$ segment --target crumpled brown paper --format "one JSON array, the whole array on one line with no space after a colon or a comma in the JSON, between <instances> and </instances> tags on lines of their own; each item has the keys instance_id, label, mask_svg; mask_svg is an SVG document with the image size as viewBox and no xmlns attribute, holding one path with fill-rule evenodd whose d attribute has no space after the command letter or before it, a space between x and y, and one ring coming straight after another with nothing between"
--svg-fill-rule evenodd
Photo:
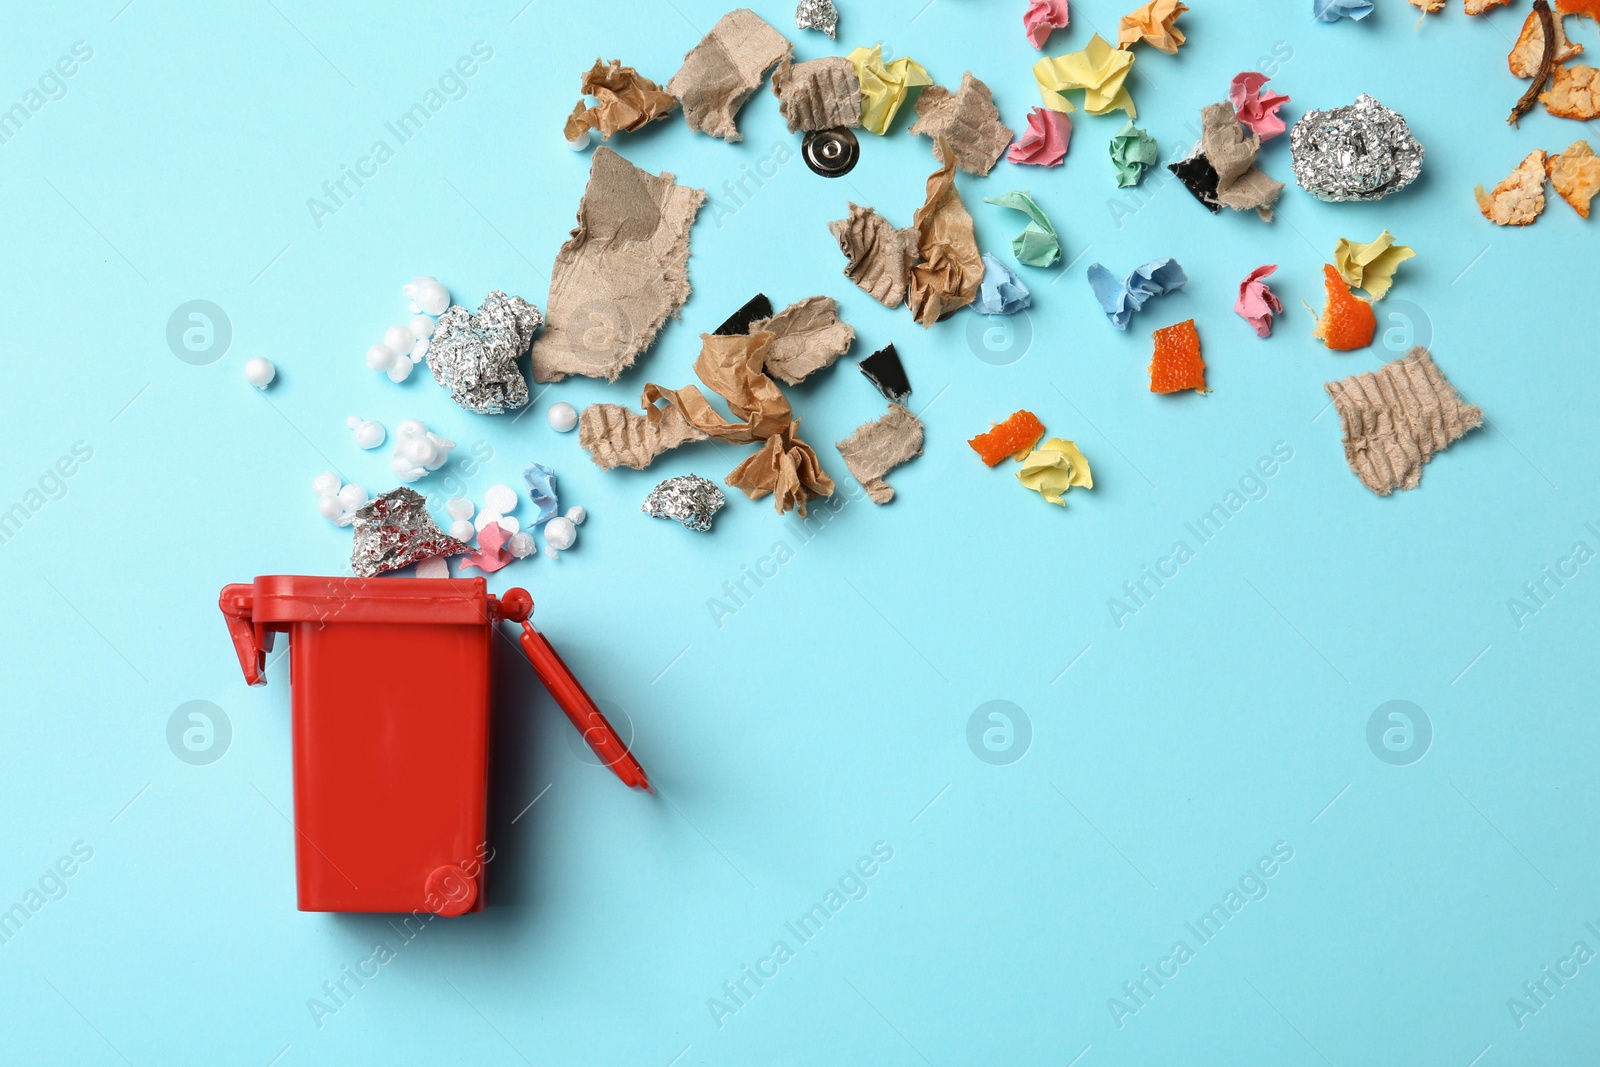
<instances>
[{"instance_id":1,"label":"crumpled brown paper","mask_svg":"<svg viewBox=\"0 0 1600 1067\"><path fill-rule=\"evenodd\" d=\"M887 413L878 419L860 426L845 440L837 442L836 446L852 474L863 486L871 500L877 504L886 504L894 497L894 489L883 479L888 471L921 455L924 436L923 424L904 406L891 404Z\"/></svg>"},{"instance_id":2,"label":"crumpled brown paper","mask_svg":"<svg viewBox=\"0 0 1600 1067\"><path fill-rule=\"evenodd\" d=\"M1395 489L1411 490L1419 486L1424 464L1454 441L1483 423L1483 411L1462 401L1456 389L1443 377L1425 348L1419 346L1377 370L1328 383L1324 387L1340 415L1347 463L1363 484L1379 495L1388 495Z\"/></svg>"},{"instance_id":3,"label":"crumpled brown paper","mask_svg":"<svg viewBox=\"0 0 1600 1067\"><path fill-rule=\"evenodd\" d=\"M615 380L653 340L669 316L675 316L690 293L687 268L690 228L705 197L704 191L676 184L670 171L651 176L603 145L594 152L590 178L577 213L578 223L554 260L545 327L532 346L532 369L537 382L556 382L572 374Z\"/></svg>"},{"instance_id":4,"label":"crumpled brown paper","mask_svg":"<svg viewBox=\"0 0 1600 1067\"><path fill-rule=\"evenodd\" d=\"M913 228L916 232L919 261L912 267L909 281L907 303L917 321L927 329L945 316L971 303L977 295L985 269L975 240L973 222L955 186L955 165L953 152L940 137L936 143L935 155L950 161L927 179L925 203L914 214Z\"/></svg>"},{"instance_id":5,"label":"crumpled brown paper","mask_svg":"<svg viewBox=\"0 0 1600 1067\"><path fill-rule=\"evenodd\" d=\"M769 318L759 319L751 323L748 333L768 332L774 337L765 360L765 371L788 385L798 385L812 373L830 366L850 349L855 333L854 329L839 319L837 300L824 296L812 296L790 305Z\"/></svg>"},{"instance_id":6,"label":"crumpled brown paper","mask_svg":"<svg viewBox=\"0 0 1600 1067\"><path fill-rule=\"evenodd\" d=\"M1204 154L1218 174L1217 202L1234 210L1255 210L1264 221L1272 221L1272 208L1284 188L1283 184L1273 180L1255 166L1261 147L1260 138L1253 134L1247 138L1230 103L1218 103L1202 108L1202 142Z\"/></svg>"},{"instance_id":7,"label":"crumpled brown paper","mask_svg":"<svg viewBox=\"0 0 1600 1067\"><path fill-rule=\"evenodd\" d=\"M898 307L905 298L912 263L917 259L917 232L914 228L896 229L872 208L864 208L851 202L847 219L830 222L829 226L847 260L843 273L872 297L890 308Z\"/></svg>"},{"instance_id":8,"label":"crumpled brown paper","mask_svg":"<svg viewBox=\"0 0 1600 1067\"><path fill-rule=\"evenodd\" d=\"M737 9L723 16L712 29L685 57L683 64L665 88L681 101L689 127L732 142L742 140L734 119L743 104L759 86L767 70L790 54L793 47L782 35L749 9Z\"/></svg>"},{"instance_id":9,"label":"crumpled brown paper","mask_svg":"<svg viewBox=\"0 0 1600 1067\"><path fill-rule=\"evenodd\" d=\"M798 437L799 420L794 419L790 403L774 381L763 372L774 338L770 332L755 332L740 336L702 335L702 350L693 368L704 385L725 399L735 419L726 419L712 407L698 387L689 385L675 391L647 383L642 398L651 421L666 419L668 410L676 410L692 427L710 437L734 443L763 441L763 449L732 470L725 483L743 491L751 500L774 494L776 510L782 515L792 508L804 516L808 499L831 495L835 484L823 470L812 448ZM658 406L664 400L669 408Z\"/></svg>"},{"instance_id":10,"label":"crumpled brown paper","mask_svg":"<svg viewBox=\"0 0 1600 1067\"><path fill-rule=\"evenodd\" d=\"M950 162L946 150L953 151L956 164L965 172L981 176L987 175L1011 141L1014 132L1002 123L988 86L967 71L955 94L937 84L924 90L915 107L918 119L909 132L928 136L934 140L934 155L941 164Z\"/></svg>"},{"instance_id":11,"label":"crumpled brown paper","mask_svg":"<svg viewBox=\"0 0 1600 1067\"><path fill-rule=\"evenodd\" d=\"M667 116L677 105L676 98L649 79L640 75L635 68L623 66L618 59L606 64L599 58L581 80L581 93L599 101L595 106L587 106L581 98L565 125L564 133L567 141L575 141L587 130L599 130L603 141L618 131L633 132L653 121Z\"/></svg>"},{"instance_id":12,"label":"crumpled brown paper","mask_svg":"<svg viewBox=\"0 0 1600 1067\"><path fill-rule=\"evenodd\" d=\"M682 413L675 409L662 412L659 418L651 419L644 414L613 404L595 404L584 408L579 421L579 442L603 471L622 466L644 470L661 454L685 443L707 439L706 435L688 424Z\"/></svg>"},{"instance_id":13,"label":"crumpled brown paper","mask_svg":"<svg viewBox=\"0 0 1600 1067\"><path fill-rule=\"evenodd\" d=\"M860 83L853 64L845 57L827 57L795 64L785 57L771 76L772 91L779 99L779 111L787 121L789 132L811 131L839 127L859 127L861 120L861 100Z\"/></svg>"}]
</instances>

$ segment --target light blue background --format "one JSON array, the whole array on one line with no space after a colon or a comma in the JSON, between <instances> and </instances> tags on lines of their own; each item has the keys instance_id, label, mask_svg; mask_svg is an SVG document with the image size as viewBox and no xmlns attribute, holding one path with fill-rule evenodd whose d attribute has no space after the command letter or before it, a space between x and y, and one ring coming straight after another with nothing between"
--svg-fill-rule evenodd
<instances>
[{"instance_id":1,"label":"light blue background","mask_svg":"<svg viewBox=\"0 0 1600 1067\"><path fill-rule=\"evenodd\" d=\"M497 286L544 304L550 263L571 226L590 158L565 149L558 130L594 57L619 57L663 83L723 9L710 1L328 5L292 0L213 4L112 1L12 10L1 46L0 107L83 40L94 55L1 150L6 458L0 508L19 501L78 440L94 455L0 552L6 697L0 723L0 907L19 901L78 840L94 855L0 952L0 1058L9 1063L536 1063L1575 1064L1595 1061L1600 963L1586 967L1519 1031L1506 1001L1600 925L1594 664L1596 563L1518 627L1506 602L1597 527L1592 227L1557 200L1528 231L1495 230L1471 202L1535 147L1556 150L1597 130L1535 113L1514 130L1503 119L1524 86L1504 70L1520 12L1430 18L1390 0L1365 24L1314 25L1308 2L1194 3L1178 57L1141 49L1130 84L1145 125L1172 154L1237 71L1273 62L1292 117L1369 92L1405 113L1429 153L1418 185L1379 205L1320 205L1291 184L1275 222L1205 212L1170 180L1137 201L1113 190L1105 144L1123 116L1078 116L1067 166L959 179L983 247L1008 258L1021 217L980 201L1012 188L1031 190L1062 232L1069 270L1021 270L1036 295L1021 359L995 366L969 342L967 313L926 332L848 284L827 226L854 199L908 225L934 161L923 137L863 137L861 165L842 182L808 173L765 85L741 113L742 144L689 134L679 115L615 147L714 196L696 223L685 314L619 383L562 382L522 421L463 413L422 373L398 388L363 366L363 350L404 313L399 284L431 272L470 306ZM287 669L276 659L264 689L245 688L215 602L220 586L264 573L339 573L350 536L317 517L309 482L324 468L385 490L388 449L360 453L343 425L348 414L428 425L494 458L463 479L475 498L534 458L558 468L563 501L590 509L575 553L513 565L490 584L531 589L542 626L597 696L622 709L661 796L634 795L576 752L569 727L521 661L499 660L490 909L401 941L386 920L295 911ZM759 287L779 305L822 291L860 333L851 357L790 394L827 469L846 475L831 444L884 408L853 360L893 340L905 359L927 427L927 455L893 474L893 505L848 502L816 536L739 497L704 538L637 513L651 484L691 470L720 480L746 449L700 445L664 457L651 471L602 473L542 415L550 401L632 403L645 381L686 384L698 341ZM1440 367L1490 422L1429 465L1420 491L1377 499L1349 474L1321 384L1396 355L1430 334ZM844 0L840 41L793 30L789 0L754 5L807 59L883 40L952 86L971 68L1016 128L1037 99L1018 0ZM1369 241L1384 226L1418 250L1385 304L1385 341L1353 355L1331 354L1308 336L1323 262L1340 236ZM1023 405L1092 458L1097 486L1054 509L976 461L963 440ZM494 57L320 229L305 204L480 40ZM1174 255L1193 280L1117 334L1100 317L1082 274L1095 259L1118 271ZM1149 330L1193 315L1203 336L1213 394L1161 398L1146 392ZM234 331L225 359L192 367L165 344L168 315L191 298L219 303ZM1367 718L1391 698L1424 708L1435 735L1421 762L1393 767L1368 749ZM1031 721L1031 748L1009 767L980 762L966 741L969 717L989 700L1014 701ZM165 741L175 707L213 700L232 722L231 748L208 767L181 763ZM1294 855L1209 945L1185 931L1279 841ZM879 841L894 855L808 945L785 931ZM1281 441L1294 455L1209 544L1185 531ZM1238 279L1265 261L1289 310L1265 343L1230 311ZM1119 629L1106 603L1181 538L1196 557ZM1106 1003L1182 938L1196 956L1119 1030ZM797 953L719 1029L707 1002L782 939ZM398 955L319 1027L307 1002L384 940ZM782 543L793 555L718 627L707 604ZM1132 3L1079 0L1049 54L1079 49ZM275 359L280 381L260 395L239 370L252 354ZM782 154L776 175L735 201L724 185ZM1266 169L1289 179L1286 137L1265 150Z\"/></svg>"}]
</instances>

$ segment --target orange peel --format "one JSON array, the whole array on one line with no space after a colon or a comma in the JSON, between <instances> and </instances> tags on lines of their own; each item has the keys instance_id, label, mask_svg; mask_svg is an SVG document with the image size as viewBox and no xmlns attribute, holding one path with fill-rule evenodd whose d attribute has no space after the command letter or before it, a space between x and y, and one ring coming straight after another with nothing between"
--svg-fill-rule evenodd
<instances>
[{"instance_id":1,"label":"orange peel","mask_svg":"<svg viewBox=\"0 0 1600 1067\"><path fill-rule=\"evenodd\" d=\"M1350 351L1366 347L1371 344L1376 331L1376 316L1369 302L1353 294L1335 267L1325 263L1324 270L1327 304L1321 316L1317 317L1313 333L1332 351Z\"/></svg>"},{"instance_id":2,"label":"orange peel","mask_svg":"<svg viewBox=\"0 0 1600 1067\"><path fill-rule=\"evenodd\" d=\"M1150 392L1168 394L1189 390L1206 392L1205 365L1201 351L1201 344L1194 320L1192 319L1153 331L1154 348L1150 368Z\"/></svg>"},{"instance_id":3,"label":"orange peel","mask_svg":"<svg viewBox=\"0 0 1600 1067\"><path fill-rule=\"evenodd\" d=\"M1023 409L1015 413L967 442L989 467L993 467L1008 457L1021 460L1034 448L1045 433L1045 427L1033 413Z\"/></svg>"}]
</instances>

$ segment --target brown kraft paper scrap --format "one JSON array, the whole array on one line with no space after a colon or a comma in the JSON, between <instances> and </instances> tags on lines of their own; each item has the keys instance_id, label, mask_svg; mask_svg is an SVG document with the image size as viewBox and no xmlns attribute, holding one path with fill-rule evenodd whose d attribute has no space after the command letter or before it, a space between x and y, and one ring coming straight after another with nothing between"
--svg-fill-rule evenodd
<instances>
[{"instance_id":1,"label":"brown kraft paper scrap","mask_svg":"<svg viewBox=\"0 0 1600 1067\"><path fill-rule=\"evenodd\" d=\"M904 406L891 404L887 413L878 419L860 426L845 440L837 442L836 446L851 473L862 485L874 504L887 504L894 496L894 490L883 478L890 470L921 455L924 436L923 424Z\"/></svg>"},{"instance_id":2,"label":"brown kraft paper scrap","mask_svg":"<svg viewBox=\"0 0 1600 1067\"><path fill-rule=\"evenodd\" d=\"M813 373L830 366L850 349L855 333L854 329L838 319L838 301L826 296L813 296L792 304L771 317L751 322L749 333L768 332L774 337L765 362L765 371L788 385L797 385Z\"/></svg>"},{"instance_id":3,"label":"brown kraft paper scrap","mask_svg":"<svg viewBox=\"0 0 1600 1067\"><path fill-rule=\"evenodd\" d=\"M858 127L861 119L860 84L852 62L843 57L826 57L793 65L786 57L772 75L772 90L779 99L779 110L786 120L790 133L842 127Z\"/></svg>"},{"instance_id":4,"label":"brown kraft paper scrap","mask_svg":"<svg viewBox=\"0 0 1600 1067\"><path fill-rule=\"evenodd\" d=\"M603 141L618 131L634 132L655 120L666 117L677 105L676 98L664 91L654 82L616 60L607 64L597 59L592 69L585 73L581 82L581 94L594 97L599 103L588 107L581 98L566 123L564 133L567 141L575 141L586 130L599 130Z\"/></svg>"},{"instance_id":5,"label":"brown kraft paper scrap","mask_svg":"<svg viewBox=\"0 0 1600 1067\"><path fill-rule=\"evenodd\" d=\"M969 304L975 299L984 271L974 234L973 221L956 190L954 156L942 137L936 140L935 155L950 161L928 178L926 201L914 214L913 227L917 233L917 248L920 261L912 267L909 282L908 306L919 323L928 329L940 319Z\"/></svg>"},{"instance_id":6,"label":"brown kraft paper scrap","mask_svg":"<svg viewBox=\"0 0 1600 1067\"><path fill-rule=\"evenodd\" d=\"M1285 187L1255 167L1261 145L1259 137L1253 134L1246 138L1230 103L1219 103L1202 108L1202 142L1204 154L1218 174L1217 202L1234 210L1255 210L1265 222L1273 218L1273 206Z\"/></svg>"},{"instance_id":7,"label":"brown kraft paper scrap","mask_svg":"<svg viewBox=\"0 0 1600 1067\"><path fill-rule=\"evenodd\" d=\"M653 420L645 414L612 404L594 404L584 409L579 419L579 442L603 471L622 466L644 470L661 454L688 442L705 440L707 436L691 426L677 409L669 409Z\"/></svg>"},{"instance_id":8,"label":"brown kraft paper scrap","mask_svg":"<svg viewBox=\"0 0 1600 1067\"><path fill-rule=\"evenodd\" d=\"M910 228L897 230L871 207L864 208L851 202L847 219L830 222L829 227L847 260L843 273L864 291L890 309L898 307L905 299L912 264L917 258L917 230Z\"/></svg>"},{"instance_id":9,"label":"brown kraft paper scrap","mask_svg":"<svg viewBox=\"0 0 1600 1067\"><path fill-rule=\"evenodd\" d=\"M1426 349L1418 346L1404 356L1376 370L1324 385L1339 414L1344 432L1343 442L1349 467L1368 488L1379 495L1389 495L1394 489L1412 490L1419 485L1424 465L1452 442L1483 423L1482 410L1465 403L1435 365Z\"/></svg>"},{"instance_id":10,"label":"brown kraft paper scrap","mask_svg":"<svg viewBox=\"0 0 1600 1067\"><path fill-rule=\"evenodd\" d=\"M953 93L941 86L931 86L923 91L915 107L918 119L909 132L933 137L935 158L942 164L950 162L946 151L953 151L956 165L966 173L983 176L988 174L1012 140L1013 131L1002 123L989 86L966 71L958 91Z\"/></svg>"},{"instance_id":11,"label":"brown kraft paper scrap","mask_svg":"<svg viewBox=\"0 0 1600 1067\"><path fill-rule=\"evenodd\" d=\"M537 382L555 382L572 374L614 381L652 342L669 316L675 317L689 294L688 268L690 227L705 197L704 191L676 184L670 171L657 176L636 167L603 145L595 150L589 181L578 209L576 226L554 261L544 329L532 344L532 371Z\"/></svg>"},{"instance_id":12,"label":"brown kraft paper scrap","mask_svg":"<svg viewBox=\"0 0 1600 1067\"><path fill-rule=\"evenodd\" d=\"M767 70L791 54L792 46L784 37L749 9L737 9L723 16L712 29L685 57L683 64L665 88L680 100L689 127L731 142L742 140L734 119L743 104L759 86Z\"/></svg>"},{"instance_id":13,"label":"brown kraft paper scrap","mask_svg":"<svg viewBox=\"0 0 1600 1067\"><path fill-rule=\"evenodd\" d=\"M833 494L834 481L823 471L813 449L798 437L799 420L794 419L790 404L776 383L762 372L775 337L768 332L756 332L742 336L702 335L703 347L694 369L703 384L726 400L735 422L722 417L709 403L700 389L692 385L674 391L649 383L642 394L651 421L668 418L667 411L676 410L694 428L709 437L734 443L763 441L763 448L729 473L725 483L742 491L752 500L772 494L780 515L793 508L805 516L809 499ZM664 401L670 406L662 409L657 402Z\"/></svg>"}]
</instances>

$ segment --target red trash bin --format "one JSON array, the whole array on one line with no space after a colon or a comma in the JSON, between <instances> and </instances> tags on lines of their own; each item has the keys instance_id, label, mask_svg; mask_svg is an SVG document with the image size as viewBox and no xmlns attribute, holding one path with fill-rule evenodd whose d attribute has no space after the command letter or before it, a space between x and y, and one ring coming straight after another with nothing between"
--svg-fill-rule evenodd
<instances>
[{"instance_id":1,"label":"red trash bin","mask_svg":"<svg viewBox=\"0 0 1600 1067\"><path fill-rule=\"evenodd\" d=\"M526 590L510 589L501 598L487 592L485 580L276 576L224 587L219 601L248 683L264 684L265 659L278 632L289 635L298 908L303 911L464 913L483 909L487 836L491 655L498 621L521 623L520 645L557 701L601 757L628 785L650 791L647 777L567 667L528 620L534 604Z\"/></svg>"}]
</instances>

